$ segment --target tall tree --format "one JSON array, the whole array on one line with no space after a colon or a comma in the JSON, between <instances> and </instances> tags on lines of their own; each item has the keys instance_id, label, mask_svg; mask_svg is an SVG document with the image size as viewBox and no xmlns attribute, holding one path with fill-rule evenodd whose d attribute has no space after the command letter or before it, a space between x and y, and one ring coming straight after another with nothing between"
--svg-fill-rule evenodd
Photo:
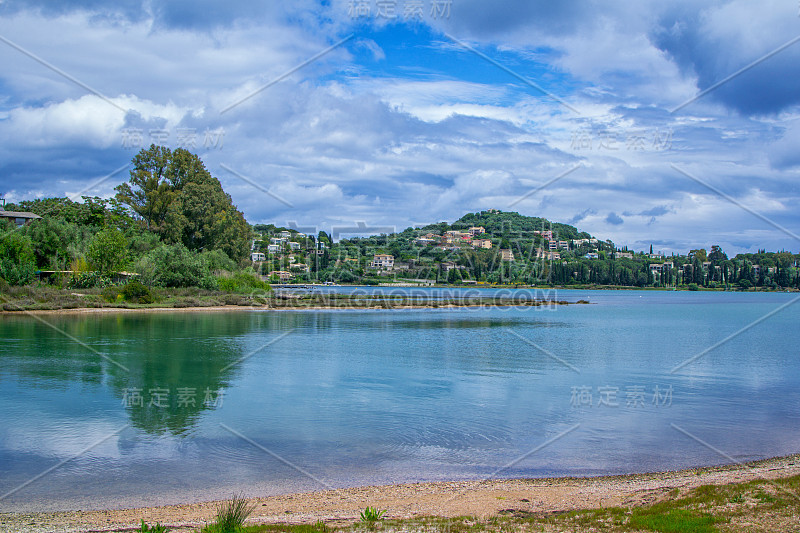
<instances>
[{"instance_id":1,"label":"tall tree","mask_svg":"<svg viewBox=\"0 0 800 533\"><path fill-rule=\"evenodd\" d=\"M134 167L130 172L130 181L116 187L117 199L131 208L145 223L148 229L158 232L162 232L167 212L175 194L175 188L167 179L166 171L170 166L172 153L167 147L151 145L149 149L143 149L135 155L132 161Z\"/></svg>"},{"instance_id":2,"label":"tall tree","mask_svg":"<svg viewBox=\"0 0 800 533\"><path fill-rule=\"evenodd\" d=\"M149 228L159 234L165 242L182 244L191 250L222 250L232 259L239 261L247 257L252 231L241 212L233 205L231 197L223 190L220 181L210 174L199 157L184 149L171 151L167 148L152 145L149 149L141 151L133 160L134 165L130 181L119 186L117 198L128 206L143 219Z\"/></svg>"}]
</instances>

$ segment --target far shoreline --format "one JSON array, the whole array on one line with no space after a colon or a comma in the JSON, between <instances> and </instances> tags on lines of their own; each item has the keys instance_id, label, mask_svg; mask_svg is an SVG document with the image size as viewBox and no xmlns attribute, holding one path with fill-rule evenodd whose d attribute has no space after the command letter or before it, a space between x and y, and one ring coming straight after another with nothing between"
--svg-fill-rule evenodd
<instances>
[{"instance_id":1,"label":"far shoreline","mask_svg":"<svg viewBox=\"0 0 800 533\"><path fill-rule=\"evenodd\" d=\"M401 294L388 294L389 301L378 298L371 300L362 300L360 305L272 305L241 303L228 303L224 304L199 302L177 305L173 302L162 304L111 303L90 305L79 305L85 303L73 299L67 307L47 308L36 308L50 304L46 301L12 310L7 307L20 307L17 303L0 295L0 316L8 316L29 314L42 315L54 315L143 312L223 312L248 311L387 310L474 308L478 307L539 307L563 305L590 304L585 300L570 301L537 299L519 300L511 296L466 298L462 304L456 299L445 300L440 304L428 302L416 304L398 300L395 306L391 298L398 298ZM796 289L739 291L720 288L702 288L696 291L685 288L614 286L525 286L501 285L493 286L471 285L426 285L383 284L379 285L337 285L337 287L351 287L355 289L409 290L418 289L524 291L633 291L656 292L761 293L773 293L780 294L800 292ZM299 285L295 286L277 286L277 290L306 291L310 288L327 287L322 285ZM328 294L335 294L345 301L349 295L344 293L300 293L301 297L292 297L285 300L300 299L304 296L324 296ZM95 295L75 293L64 289L61 294L90 297ZM237 298L247 298L246 294L239 294Z\"/></svg>"},{"instance_id":2,"label":"far shoreline","mask_svg":"<svg viewBox=\"0 0 800 533\"><path fill-rule=\"evenodd\" d=\"M58 309L38 309L30 310L24 309L11 311L5 310L0 310L0 316L41 315L84 315L114 313L166 313L173 312L177 313L194 312L256 312L275 311L279 312L294 311L378 311L438 309L524 307L546 307L568 305L584 305L590 303L583 301L576 302L556 301L538 301L522 303L516 302L469 304L460 305L454 304L430 305L396 305L384 306L380 305L366 306L286 306L282 307L229 305L182 307L89 307Z\"/></svg>"}]
</instances>

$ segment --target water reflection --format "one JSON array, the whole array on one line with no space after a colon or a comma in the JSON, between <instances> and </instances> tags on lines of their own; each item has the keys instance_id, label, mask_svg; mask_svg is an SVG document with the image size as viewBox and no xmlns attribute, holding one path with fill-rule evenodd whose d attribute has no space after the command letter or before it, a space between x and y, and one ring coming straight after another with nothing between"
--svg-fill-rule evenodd
<instances>
[{"instance_id":1,"label":"water reflection","mask_svg":"<svg viewBox=\"0 0 800 533\"><path fill-rule=\"evenodd\" d=\"M241 314L225 313L162 314L126 313L114 315L101 315L81 320L70 317L45 317L50 325L27 317L10 317L3 321L3 363L0 377L12 375L29 387L58 390L65 390L76 383L110 391L127 413L133 426L153 435L168 433L176 435L184 434L196 425L203 412L223 405L225 391L237 370L236 363L246 355L243 337L252 329L257 320L243 320Z\"/></svg>"}]
</instances>

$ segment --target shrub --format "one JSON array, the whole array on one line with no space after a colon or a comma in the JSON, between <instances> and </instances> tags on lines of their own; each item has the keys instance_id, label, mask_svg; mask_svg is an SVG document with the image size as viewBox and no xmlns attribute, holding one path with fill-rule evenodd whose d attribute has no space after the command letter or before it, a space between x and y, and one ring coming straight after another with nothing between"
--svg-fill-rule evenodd
<instances>
[{"instance_id":1,"label":"shrub","mask_svg":"<svg viewBox=\"0 0 800 533\"><path fill-rule=\"evenodd\" d=\"M153 297L149 288L137 280L129 280L122 288L121 294L126 301L134 303L147 304L153 303Z\"/></svg>"},{"instance_id":2,"label":"shrub","mask_svg":"<svg viewBox=\"0 0 800 533\"><path fill-rule=\"evenodd\" d=\"M94 236L90 242L88 248L88 255L91 262L94 266L104 274L120 271L125 265L127 261L128 247L127 241L122 232L115 228L108 227L103 229Z\"/></svg>"},{"instance_id":3,"label":"shrub","mask_svg":"<svg viewBox=\"0 0 800 533\"><path fill-rule=\"evenodd\" d=\"M92 270L88 263L84 257L81 256L74 259L70 264L70 268L74 273L91 272Z\"/></svg>"},{"instance_id":4,"label":"shrub","mask_svg":"<svg viewBox=\"0 0 800 533\"><path fill-rule=\"evenodd\" d=\"M691 291L697 291L699 290L699 286L695 283L690 283L688 286L688 290Z\"/></svg>"},{"instance_id":5,"label":"shrub","mask_svg":"<svg viewBox=\"0 0 800 533\"><path fill-rule=\"evenodd\" d=\"M11 285L25 285L32 282L35 278L36 272L36 262L32 243L30 239L16 231L13 231L0 238L0 278L2 278Z\"/></svg>"},{"instance_id":6,"label":"shrub","mask_svg":"<svg viewBox=\"0 0 800 533\"><path fill-rule=\"evenodd\" d=\"M206 264L197 253L192 252L180 243L172 245L163 245L150 252L138 261L134 268L140 275L140 280L145 284L166 287L182 287L201 286L208 283L209 273Z\"/></svg>"},{"instance_id":7,"label":"shrub","mask_svg":"<svg viewBox=\"0 0 800 533\"><path fill-rule=\"evenodd\" d=\"M104 300L111 303L118 301L117 300L119 296L120 300L122 296L120 293L119 286L111 285L102 289L101 294Z\"/></svg>"},{"instance_id":8,"label":"shrub","mask_svg":"<svg viewBox=\"0 0 800 533\"><path fill-rule=\"evenodd\" d=\"M271 291L270 285L257 277L252 272L241 271L229 277L221 277L217 278L217 282L219 289L228 292L251 292L255 290L262 291Z\"/></svg>"},{"instance_id":9,"label":"shrub","mask_svg":"<svg viewBox=\"0 0 800 533\"><path fill-rule=\"evenodd\" d=\"M255 505L249 504L243 494L234 494L230 500L221 503L217 508L216 517L216 521L211 527L210 531L222 533L235 532L242 528L245 520L255 510Z\"/></svg>"},{"instance_id":10,"label":"shrub","mask_svg":"<svg viewBox=\"0 0 800 533\"><path fill-rule=\"evenodd\" d=\"M231 271L237 270L236 263L232 260L222 251L222 250L217 249L209 251L205 251L201 253L201 257L210 272Z\"/></svg>"}]
</instances>

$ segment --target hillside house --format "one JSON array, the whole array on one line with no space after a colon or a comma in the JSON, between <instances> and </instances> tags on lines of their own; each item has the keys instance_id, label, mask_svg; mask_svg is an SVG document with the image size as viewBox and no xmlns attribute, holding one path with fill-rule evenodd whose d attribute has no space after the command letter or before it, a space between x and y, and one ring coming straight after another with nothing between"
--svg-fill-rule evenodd
<instances>
[{"instance_id":1,"label":"hillside house","mask_svg":"<svg viewBox=\"0 0 800 533\"><path fill-rule=\"evenodd\" d=\"M10 221L14 222L17 226L21 226L29 224L34 220L43 218L33 213L27 212L21 212L0 210L0 219L10 220Z\"/></svg>"},{"instance_id":2,"label":"hillside house","mask_svg":"<svg viewBox=\"0 0 800 533\"><path fill-rule=\"evenodd\" d=\"M374 268L384 269L391 270L394 266L395 259L393 255L387 254L375 254L373 260L370 265Z\"/></svg>"},{"instance_id":3,"label":"hillside house","mask_svg":"<svg viewBox=\"0 0 800 533\"><path fill-rule=\"evenodd\" d=\"M285 271L271 271L269 275L271 278L276 277L282 282L287 282L291 280L294 276L291 272Z\"/></svg>"}]
</instances>

